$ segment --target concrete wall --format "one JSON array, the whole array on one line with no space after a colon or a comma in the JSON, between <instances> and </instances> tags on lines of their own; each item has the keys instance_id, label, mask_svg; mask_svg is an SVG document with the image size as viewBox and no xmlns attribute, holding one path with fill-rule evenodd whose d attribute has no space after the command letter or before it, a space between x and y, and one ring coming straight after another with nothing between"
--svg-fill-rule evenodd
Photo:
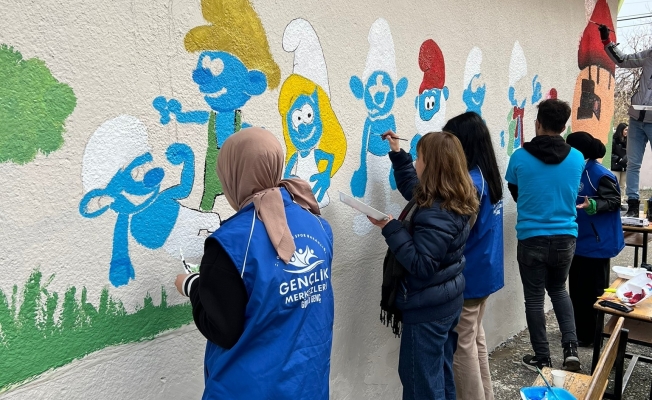
<instances>
[{"instance_id":1,"label":"concrete wall","mask_svg":"<svg viewBox=\"0 0 652 400\"><path fill-rule=\"evenodd\" d=\"M608 142L613 104L613 68L593 46L597 31L588 19L611 23L617 5L615 0L499 1L307 1L189 0L184 2L130 1L93 2L46 0L31 3L9 0L2 8L3 23L0 32L0 208L0 389L7 399L139 398L144 399L198 398L202 390L203 339L191 323L190 305L174 290L173 279L182 269L180 249L189 262L199 263L204 237L232 213L213 171L219 145L238 125L235 110L241 110L242 122L270 128L288 148L288 172L303 177L316 176L328 195L322 197L323 213L335 229L336 255L331 278L337 301L330 388L334 399L396 399L401 391L396 370L399 342L378 320L382 258L386 249L379 233L337 199L339 191L351 193L396 216L404 202L390 186L387 159L367 154L366 134L379 134L390 126L407 139L440 128L447 119L470 108L482 113L491 130L500 166L504 172L510 153L534 135L535 106L542 99L555 96L573 103L572 130L590 130ZM525 327L523 300L516 261L515 203L505 196L506 287L490 298L485 324L490 348ZM315 127L322 135L307 145L300 134ZM601 110L593 108L595 96L601 97ZM582 91L583 80L594 89ZM309 156L296 160L296 151Z\"/></svg>"}]
</instances>

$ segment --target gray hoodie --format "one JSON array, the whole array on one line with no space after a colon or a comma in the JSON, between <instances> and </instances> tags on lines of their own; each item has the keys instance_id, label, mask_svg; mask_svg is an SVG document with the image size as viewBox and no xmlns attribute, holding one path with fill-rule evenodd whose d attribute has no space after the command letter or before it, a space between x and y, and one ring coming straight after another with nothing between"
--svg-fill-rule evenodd
<instances>
[{"instance_id":1,"label":"gray hoodie","mask_svg":"<svg viewBox=\"0 0 652 400\"><path fill-rule=\"evenodd\" d=\"M652 105L652 49L645 50L641 52L633 54L625 54L619 49L615 43L612 42L605 46L605 50L608 56L621 68L643 68L641 78L639 82L639 86L631 99L631 105ZM636 110L630 105L628 113L635 121L641 119L646 123L652 122L652 110L646 112Z\"/></svg>"}]
</instances>

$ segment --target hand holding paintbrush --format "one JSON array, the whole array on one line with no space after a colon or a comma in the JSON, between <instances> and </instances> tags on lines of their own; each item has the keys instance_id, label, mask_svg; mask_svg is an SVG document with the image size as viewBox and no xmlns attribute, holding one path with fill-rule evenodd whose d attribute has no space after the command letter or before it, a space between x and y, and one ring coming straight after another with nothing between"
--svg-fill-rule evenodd
<instances>
[{"instance_id":1,"label":"hand holding paintbrush","mask_svg":"<svg viewBox=\"0 0 652 400\"><path fill-rule=\"evenodd\" d=\"M388 140L390 147L391 151L396 152L400 151L400 146L399 141L407 141L407 139L400 138L400 137L395 134L392 130L388 130L388 131L382 134L381 136L383 140Z\"/></svg>"}]
</instances>

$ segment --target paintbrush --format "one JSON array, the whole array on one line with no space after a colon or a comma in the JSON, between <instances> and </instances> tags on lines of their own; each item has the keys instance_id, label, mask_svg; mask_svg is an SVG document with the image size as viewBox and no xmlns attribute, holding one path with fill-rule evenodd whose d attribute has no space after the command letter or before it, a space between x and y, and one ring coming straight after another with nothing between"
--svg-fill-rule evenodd
<instances>
[{"instance_id":1,"label":"paintbrush","mask_svg":"<svg viewBox=\"0 0 652 400\"><path fill-rule=\"evenodd\" d=\"M395 135L393 136L392 137L392 138L402 141L408 141L408 139L401 138ZM381 136L384 141L385 139L385 134L375 134Z\"/></svg>"},{"instance_id":2,"label":"paintbrush","mask_svg":"<svg viewBox=\"0 0 652 400\"><path fill-rule=\"evenodd\" d=\"M603 24L602 24L595 22L591 20L588 21L592 23L593 23L599 26L605 25ZM616 32L608 28L607 29L611 32L616 33Z\"/></svg>"},{"instance_id":3,"label":"paintbrush","mask_svg":"<svg viewBox=\"0 0 652 400\"><path fill-rule=\"evenodd\" d=\"M554 392L551 386L548 382L546 378L544 376L541 371L537 366L537 371L543 380L547 387L549 392L553 394L555 398L555 399L559 400L558 396Z\"/></svg>"}]
</instances>

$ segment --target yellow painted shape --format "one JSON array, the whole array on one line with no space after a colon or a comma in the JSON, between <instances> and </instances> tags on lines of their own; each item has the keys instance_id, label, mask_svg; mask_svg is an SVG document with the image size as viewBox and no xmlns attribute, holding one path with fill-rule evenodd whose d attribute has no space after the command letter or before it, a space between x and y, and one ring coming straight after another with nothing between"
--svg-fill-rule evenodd
<instances>
[{"instance_id":1,"label":"yellow painted shape","mask_svg":"<svg viewBox=\"0 0 652 400\"><path fill-rule=\"evenodd\" d=\"M284 139L287 150L285 164L296 151L296 149L289 136L289 131L286 118L291 106L299 96L304 95L311 96L317 89L317 96L319 109L323 127L322 136L317 146L320 150L334 155L333 167L330 175L333 176L343 163L346 154L347 144L345 135L343 129L336 116L332 108L329 97L323 89L312 81L300 75L292 74L286 79L281 88L279 96L278 107L282 120ZM321 172L325 171L326 162L321 162L318 166L318 170Z\"/></svg>"},{"instance_id":2,"label":"yellow painted shape","mask_svg":"<svg viewBox=\"0 0 652 400\"><path fill-rule=\"evenodd\" d=\"M619 0L618 6L618 10L617 13L619 13L621 8L624 3L624 0Z\"/></svg>"},{"instance_id":3,"label":"yellow painted shape","mask_svg":"<svg viewBox=\"0 0 652 400\"><path fill-rule=\"evenodd\" d=\"M593 65L582 70L577 78L574 93L572 109L572 117L571 124L573 132L584 131L599 139L603 144L607 145L609 133L610 131L614 113L614 98L615 80L609 71L603 68ZM577 112L580 102L582 79L589 79L589 67L591 70L591 78L596 82L595 89L595 94L599 96L601 100L601 107L600 120L598 120L594 114L591 119L577 119Z\"/></svg>"},{"instance_id":4,"label":"yellow painted shape","mask_svg":"<svg viewBox=\"0 0 652 400\"><path fill-rule=\"evenodd\" d=\"M188 52L210 51L223 51L231 54L239 58L247 68L261 71L266 75L269 88L277 88L280 82L280 68L273 59L262 23L249 0L201 0L202 12L205 19L212 24L193 28L186 35L184 41L185 47Z\"/></svg>"}]
</instances>

